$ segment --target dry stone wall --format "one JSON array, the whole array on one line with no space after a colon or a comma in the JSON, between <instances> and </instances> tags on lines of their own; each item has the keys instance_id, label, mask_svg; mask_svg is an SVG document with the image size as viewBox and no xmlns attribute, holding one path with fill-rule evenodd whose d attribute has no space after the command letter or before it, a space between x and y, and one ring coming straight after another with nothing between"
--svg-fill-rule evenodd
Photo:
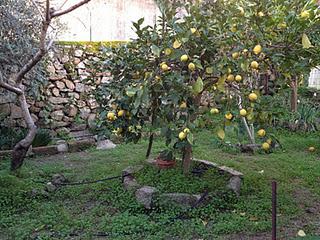
<instances>
[{"instance_id":1,"label":"dry stone wall","mask_svg":"<svg viewBox=\"0 0 320 240\"><path fill-rule=\"evenodd\" d=\"M103 60L97 46L83 45L59 45L55 47L54 51L50 52L47 68L48 76L48 81L42 88L42 93L38 100L28 99L29 108L33 118L39 127L51 129L56 132L62 129L67 130L83 130L93 126L95 121L98 105L93 94L93 90L102 82L108 82L111 77L109 72L102 72ZM2 126L11 127L25 127L20 107L16 103L16 96L7 93L3 94L0 93L0 118Z\"/></svg>"}]
</instances>

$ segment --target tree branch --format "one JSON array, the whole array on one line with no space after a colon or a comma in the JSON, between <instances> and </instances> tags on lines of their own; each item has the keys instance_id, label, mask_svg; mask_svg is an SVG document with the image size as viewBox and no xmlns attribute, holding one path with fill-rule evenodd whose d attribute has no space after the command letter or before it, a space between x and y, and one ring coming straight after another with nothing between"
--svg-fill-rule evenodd
<instances>
[{"instance_id":1,"label":"tree branch","mask_svg":"<svg viewBox=\"0 0 320 240\"><path fill-rule=\"evenodd\" d=\"M11 84L6 83L2 81L0 81L0 87L1 87L7 90L15 93L19 95L23 94L23 91L21 89L11 85Z\"/></svg>"},{"instance_id":2,"label":"tree branch","mask_svg":"<svg viewBox=\"0 0 320 240\"><path fill-rule=\"evenodd\" d=\"M76 9L85 4L89 3L92 0L82 0L82 1L72 6L67 9L59 11L56 11L51 14L51 16L52 18L61 16L70 12L71 12Z\"/></svg>"}]
</instances>

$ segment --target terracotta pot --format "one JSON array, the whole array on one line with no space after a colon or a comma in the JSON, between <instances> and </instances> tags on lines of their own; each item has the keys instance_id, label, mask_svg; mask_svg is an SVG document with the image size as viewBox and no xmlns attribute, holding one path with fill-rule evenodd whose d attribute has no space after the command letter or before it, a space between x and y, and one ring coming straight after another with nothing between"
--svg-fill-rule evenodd
<instances>
[{"instance_id":1,"label":"terracotta pot","mask_svg":"<svg viewBox=\"0 0 320 240\"><path fill-rule=\"evenodd\" d=\"M157 166L161 169L165 169L172 168L176 165L176 161L174 160L170 161L166 161L159 158L157 158L156 161Z\"/></svg>"}]
</instances>

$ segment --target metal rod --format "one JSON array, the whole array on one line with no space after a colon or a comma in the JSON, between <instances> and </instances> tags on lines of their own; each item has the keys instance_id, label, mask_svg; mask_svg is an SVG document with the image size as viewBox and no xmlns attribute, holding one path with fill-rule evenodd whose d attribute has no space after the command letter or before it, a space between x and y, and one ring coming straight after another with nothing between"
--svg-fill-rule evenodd
<instances>
[{"instance_id":1,"label":"metal rod","mask_svg":"<svg viewBox=\"0 0 320 240\"><path fill-rule=\"evenodd\" d=\"M276 240L277 238L277 205L277 183L276 181L272 181L272 240Z\"/></svg>"}]
</instances>

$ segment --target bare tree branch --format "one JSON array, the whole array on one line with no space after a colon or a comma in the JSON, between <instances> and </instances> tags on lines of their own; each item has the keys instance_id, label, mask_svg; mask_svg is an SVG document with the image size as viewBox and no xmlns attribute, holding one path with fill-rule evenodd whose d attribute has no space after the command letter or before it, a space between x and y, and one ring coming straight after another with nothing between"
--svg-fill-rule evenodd
<instances>
[{"instance_id":1,"label":"bare tree branch","mask_svg":"<svg viewBox=\"0 0 320 240\"><path fill-rule=\"evenodd\" d=\"M38 4L33 0L31 0L31 1L38 11L42 19L45 20L45 18L42 11L40 9Z\"/></svg>"},{"instance_id":2,"label":"bare tree branch","mask_svg":"<svg viewBox=\"0 0 320 240\"><path fill-rule=\"evenodd\" d=\"M10 84L6 83L2 81L0 81L0 87L1 87L7 90L15 93L19 95L21 95L23 92L20 88L13 86Z\"/></svg>"},{"instance_id":3,"label":"bare tree branch","mask_svg":"<svg viewBox=\"0 0 320 240\"><path fill-rule=\"evenodd\" d=\"M52 14L52 18L61 16L70 12L71 12L76 9L85 4L89 3L92 0L82 0L82 1L72 6L65 10L57 11Z\"/></svg>"}]
</instances>

